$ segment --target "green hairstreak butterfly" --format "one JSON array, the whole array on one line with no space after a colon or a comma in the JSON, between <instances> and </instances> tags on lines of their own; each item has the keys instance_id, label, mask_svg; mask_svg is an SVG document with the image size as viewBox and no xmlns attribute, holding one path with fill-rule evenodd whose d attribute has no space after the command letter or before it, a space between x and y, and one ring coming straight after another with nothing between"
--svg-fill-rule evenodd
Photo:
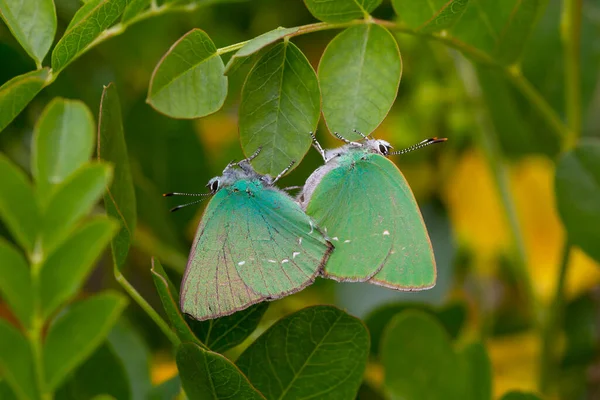
<instances>
[{"instance_id":1,"label":"green hairstreak butterfly","mask_svg":"<svg viewBox=\"0 0 600 400\"><path fill-rule=\"evenodd\" d=\"M259 153L260 149L249 158L228 165L221 176L211 179L207 185L213 195L202 216L191 250L181 286L180 305L182 311L197 320L204 320L228 315L262 301L273 300L298 291L312 283L326 261L333 247L295 201L285 193L274 187L275 182L291 167L293 163L276 178L256 173L249 162ZM183 193L169 193L165 195L187 195Z\"/></svg>"},{"instance_id":2,"label":"green hairstreak butterfly","mask_svg":"<svg viewBox=\"0 0 600 400\"><path fill-rule=\"evenodd\" d=\"M404 153L446 140L435 138L425 140L402 151L392 152L392 146L386 141L373 139L363 136L363 141L351 142L337 134L335 135L347 144L337 149L324 151L312 133L314 146L323 157L325 164L316 170L308 179L297 200L301 206L327 234L335 249L324 268L322 276L341 281L368 282L394 289L407 291L428 289L434 286L436 281L436 265L429 237L416 201L406 180L398 168L386 156Z\"/></svg>"}]
</instances>

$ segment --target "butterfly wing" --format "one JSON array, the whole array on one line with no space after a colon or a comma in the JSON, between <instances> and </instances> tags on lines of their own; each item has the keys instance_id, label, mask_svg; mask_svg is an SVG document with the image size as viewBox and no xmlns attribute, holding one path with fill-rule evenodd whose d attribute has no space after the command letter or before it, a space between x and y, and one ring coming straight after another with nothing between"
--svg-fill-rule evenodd
<instances>
[{"instance_id":1,"label":"butterfly wing","mask_svg":"<svg viewBox=\"0 0 600 400\"><path fill-rule=\"evenodd\" d=\"M312 282L330 253L330 245L314 227L312 221L290 197L276 190L255 186L250 193L246 192L248 182L242 181L217 193L207 207L199 226L182 283L181 306L183 312L201 320L227 315L264 300L271 300L300 290Z\"/></svg>"},{"instance_id":2,"label":"butterfly wing","mask_svg":"<svg viewBox=\"0 0 600 400\"><path fill-rule=\"evenodd\" d=\"M307 212L327 233L336 248L325 266L324 276L341 281L365 281L400 290L417 290L429 288L435 285L436 273L434 257L428 235L417 204L405 178L393 163L382 156L375 154L362 155L346 154L347 159L339 162L337 166L324 175L314 190L307 206Z\"/></svg>"}]
</instances>

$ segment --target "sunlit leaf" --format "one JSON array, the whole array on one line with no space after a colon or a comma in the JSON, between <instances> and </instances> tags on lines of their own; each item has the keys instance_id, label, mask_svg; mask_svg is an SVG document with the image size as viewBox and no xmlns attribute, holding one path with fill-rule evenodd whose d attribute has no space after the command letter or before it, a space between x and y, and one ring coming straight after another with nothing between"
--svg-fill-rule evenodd
<instances>
[{"instance_id":1,"label":"sunlit leaf","mask_svg":"<svg viewBox=\"0 0 600 400\"><path fill-rule=\"evenodd\" d=\"M137 222L136 203L135 194L124 135L119 98L114 84L110 84L104 88L100 109L98 125L98 146L97 150L98 158L111 163L114 168L114 178L104 197L104 202L107 214L119 220L122 227L111 243L114 262L117 268L121 268L127 256Z\"/></svg>"},{"instance_id":2,"label":"sunlit leaf","mask_svg":"<svg viewBox=\"0 0 600 400\"><path fill-rule=\"evenodd\" d=\"M53 313L58 307L76 294L93 268L97 259L117 230L117 226L115 222L104 217L96 217L72 233L66 241L47 257L41 268L40 281L41 312L44 319Z\"/></svg>"},{"instance_id":3,"label":"sunlit leaf","mask_svg":"<svg viewBox=\"0 0 600 400\"><path fill-rule=\"evenodd\" d=\"M369 334L361 321L334 307L328 306L316 306L301 310L280 320L265 332L242 353L236 363L249 380L268 399L315 397L326 399L354 399L358 390L365 367L369 350Z\"/></svg>"},{"instance_id":4,"label":"sunlit leaf","mask_svg":"<svg viewBox=\"0 0 600 400\"><path fill-rule=\"evenodd\" d=\"M352 131L356 129L366 135L372 132L385 118L396 98L402 70L402 65L397 44L390 32L377 24L364 24L347 29L335 37L326 48L318 68L318 72L323 102L323 115L329 131L338 133L351 140L360 139L359 135Z\"/></svg>"},{"instance_id":5,"label":"sunlit leaf","mask_svg":"<svg viewBox=\"0 0 600 400\"><path fill-rule=\"evenodd\" d=\"M419 399L425 400L432 399L464 399L466 384L464 365L452 348L448 335L442 326L431 316L421 311L411 310L399 314L391 321L386 330L382 339L380 353L385 373L385 385L396 398Z\"/></svg>"},{"instance_id":6,"label":"sunlit leaf","mask_svg":"<svg viewBox=\"0 0 600 400\"><path fill-rule=\"evenodd\" d=\"M308 9L315 18L327 22L344 22L365 17L378 6L380 5L382 0L304 0L305 3Z\"/></svg>"},{"instance_id":7,"label":"sunlit leaf","mask_svg":"<svg viewBox=\"0 0 600 400\"><path fill-rule=\"evenodd\" d=\"M199 29L193 29L177 41L163 57L154 70L149 88L147 102L158 111L174 118L198 118L215 112L221 108L227 95L227 77L223 75L224 71L224 65L213 42L205 32Z\"/></svg>"},{"instance_id":8,"label":"sunlit leaf","mask_svg":"<svg viewBox=\"0 0 600 400\"><path fill-rule=\"evenodd\" d=\"M600 152L600 139L589 138L581 140L575 149L563 155L557 164L555 183L557 205L560 216L566 229L570 241L579 247L596 260L600 261L600 217Z\"/></svg>"},{"instance_id":9,"label":"sunlit leaf","mask_svg":"<svg viewBox=\"0 0 600 400\"><path fill-rule=\"evenodd\" d=\"M258 172L278 176L293 160L297 166L310 147L311 139L309 132L315 131L320 115L320 99L319 84L314 70L302 52L291 42L287 41L276 45L262 56L250 72L242 90L242 99L239 112L240 118L239 125L241 145L247 155L251 154L259 147L263 148L253 164Z\"/></svg>"},{"instance_id":10,"label":"sunlit leaf","mask_svg":"<svg viewBox=\"0 0 600 400\"><path fill-rule=\"evenodd\" d=\"M0 297L6 301L25 328L29 328L31 323L31 318L33 314L33 300L31 296L25 294L32 293L33 289L30 274L29 267L25 258L14 246L0 237Z\"/></svg>"},{"instance_id":11,"label":"sunlit leaf","mask_svg":"<svg viewBox=\"0 0 600 400\"><path fill-rule=\"evenodd\" d=\"M21 400L29 399L33 400L40 399L35 382L33 361L30 346L24 336L14 327L4 320L0 318L0 371L16 395Z\"/></svg>"},{"instance_id":12,"label":"sunlit leaf","mask_svg":"<svg viewBox=\"0 0 600 400\"><path fill-rule=\"evenodd\" d=\"M58 387L70 372L83 362L103 341L127 304L127 300L118 293L105 292L76 303L64 313L59 316L51 325L46 338L43 349L44 359L44 366L46 373L46 385L51 389Z\"/></svg>"},{"instance_id":13,"label":"sunlit leaf","mask_svg":"<svg viewBox=\"0 0 600 400\"><path fill-rule=\"evenodd\" d=\"M36 182L38 195L43 196L47 195L51 187L62 182L91 157L94 147L94 119L86 104L78 100L69 100L55 97L47 106L39 118L35 128L32 152L31 169Z\"/></svg>"},{"instance_id":14,"label":"sunlit leaf","mask_svg":"<svg viewBox=\"0 0 600 400\"><path fill-rule=\"evenodd\" d=\"M216 399L265 399L262 395L252 387L248 380L233 363L220 354L204 350L194 343L183 343L178 349L176 358L182 384L189 399L197 399L209 398Z\"/></svg>"},{"instance_id":15,"label":"sunlit leaf","mask_svg":"<svg viewBox=\"0 0 600 400\"><path fill-rule=\"evenodd\" d=\"M8 159L4 155L0 154L0 217L17 242L29 252L33 251L40 221L40 213L38 209L31 184L25 174L19 169Z\"/></svg>"},{"instance_id":16,"label":"sunlit leaf","mask_svg":"<svg viewBox=\"0 0 600 400\"><path fill-rule=\"evenodd\" d=\"M74 16L62 38L58 42L52 53L52 68L56 74L58 73L76 58L86 51L98 36L116 22L128 3L128 0L90 0L81 7Z\"/></svg>"},{"instance_id":17,"label":"sunlit leaf","mask_svg":"<svg viewBox=\"0 0 600 400\"><path fill-rule=\"evenodd\" d=\"M401 21L405 23L408 27L417 31L428 32L432 32L437 31L451 27L461 16L468 4L469 0L436 0L422 1L400 0L392 0L392 4Z\"/></svg>"},{"instance_id":18,"label":"sunlit leaf","mask_svg":"<svg viewBox=\"0 0 600 400\"><path fill-rule=\"evenodd\" d=\"M57 21L55 8L52 0L39 0L25 4L21 1L17 0L0 0L0 15L15 37L23 47L28 54L34 59L37 65L41 64L53 41L56 30Z\"/></svg>"},{"instance_id":19,"label":"sunlit leaf","mask_svg":"<svg viewBox=\"0 0 600 400\"><path fill-rule=\"evenodd\" d=\"M15 77L0 86L0 132L14 119L41 90L45 86L49 73L48 67L43 69L31 72L21 75Z\"/></svg>"}]
</instances>

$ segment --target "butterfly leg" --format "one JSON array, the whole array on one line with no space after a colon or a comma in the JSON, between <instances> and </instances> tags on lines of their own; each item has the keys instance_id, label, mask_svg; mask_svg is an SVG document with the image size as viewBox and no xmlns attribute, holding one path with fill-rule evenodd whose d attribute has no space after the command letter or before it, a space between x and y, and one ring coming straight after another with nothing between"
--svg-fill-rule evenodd
<instances>
[{"instance_id":1,"label":"butterfly leg","mask_svg":"<svg viewBox=\"0 0 600 400\"><path fill-rule=\"evenodd\" d=\"M356 133L362 137L363 139L368 140L370 135L365 135L356 129L353 129L353 132Z\"/></svg>"},{"instance_id":2,"label":"butterfly leg","mask_svg":"<svg viewBox=\"0 0 600 400\"><path fill-rule=\"evenodd\" d=\"M292 160L289 165L272 180L271 184L274 184L290 170L295 163L297 161Z\"/></svg>"},{"instance_id":3,"label":"butterfly leg","mask_svg":"<svg viewBox=\"0 0 600 400\"><path fill-rule=\"evenodd\" d=\"M239 165L240 163L247 162L249 163L250 162L258 156L262 149L262 147L258 147L255 152L248 157L249 158L244 159L237 163Z\"/></svg>"},{"instance_id":4,"label":"butterfly leg","mask_svg":"<svg viewBox=\"0 0 600 400\"><path fill-rule=\"evenodd\" d=\"M324 160L324 162L327 162L328 161L326 157L324 149L322 148L320 144L317 140L315 135L312 131L308 133L310 134L312 139L313 147L317 150Z\"/></svg>"},{"instance_id":5,"label":"butterfly leg","mask_svg":"<svg viewBox=\"0 0 600 400\"><path fill-rule=\"evenodd\" d=\"M332 133L339 139L343 141L347 144L357 147L361 147L364 146L360 143L351 141L347 139L342 136L337 132Z\"/></svg>"}]
</instances>

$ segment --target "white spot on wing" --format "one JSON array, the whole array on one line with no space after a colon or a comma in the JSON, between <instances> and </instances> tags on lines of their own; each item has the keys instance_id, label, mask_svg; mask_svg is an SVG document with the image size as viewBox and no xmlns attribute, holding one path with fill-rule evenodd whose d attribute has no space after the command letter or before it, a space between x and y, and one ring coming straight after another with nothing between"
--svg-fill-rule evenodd
<instances>
[{"instance_id":1,"label":"white spot on wing","mask_svg":"<svg viewBox=\"0 0 600 400\"><path fill-rule=\"evenodd\" d=\"M349 243L352 241L350 240L344 240L344 243Z\"/></svg>"},{"instance_id":2,"label":"white spot on wing","mask_svg":"<svg viewBox=\"0 0 600 400\"><path fill-rule=\"evenodd\" d=\"M390 235L390 232L388 230L384 230L383 233L383 235Z\"/></svg>"},{"instance_id":3,"label":"white spot on wing","mask_svg":"<svg viewBox=\"0 0 600 400\"><path fill-rule=\"evenodd\" d=\"M297 258L295 257L301 254L300 252L293 252L293 259Z\"/></svg>"},{"instance_id":4,"label":"white spot on wing","mask_svg":"<svg viewBox=\"0 0 600 400\"><path fill-rule=\"evenodd\" d=\"M313 233L314 229L314 227L312 221L309 221L310 227L310 229L309 234Z\"/></svg>"},{"instance_id":5,"label":"white spot on wing","mask_svg":"<svg viewBox=\"0 0 600 400\"><path fill-rule=\"evenodd\" d=\"M241 261L237 263L239 264L237 265L241 266L245 264L247 262L245 261Z\"/></svg>"},{"instance_id":6,"label":"white spot on wing","mask_svg":"<svg viewBox=\"0 0 600 400\"><path fill-rule=\"evenodd\" d=\"M277 263L277 261L270 259L267 261L270 263Z\"/></svg>"},{"instance_id":7,"label":"white spot on wing","mask_svg":"<svg viewBox=\"0 0 600 400\"><path fill-rule=\"evenodd\" d=\"M339 241L339 238L337 237L333 237L332 240L337 241Z\"/></svg>"},{"instance_id":8,"label":"white spot on wing","mask_svg":"<svg viewBox=\"0 0 600 400\"><path fill-rule=\"evenodd\" d=\"M289 262L289 259L284 259L280 262L283 264Z\"/></svg>"},{"instance_id":9,"label":"white spot on wing","mask_svg":"<svg viewBox=\"0 0 600 400\"><path fill-rule=\"evenodd\" d=\"M302 237L299 237L298 240L298 244L301 245L302 245Z\"/></svg>"}]
</instances>

